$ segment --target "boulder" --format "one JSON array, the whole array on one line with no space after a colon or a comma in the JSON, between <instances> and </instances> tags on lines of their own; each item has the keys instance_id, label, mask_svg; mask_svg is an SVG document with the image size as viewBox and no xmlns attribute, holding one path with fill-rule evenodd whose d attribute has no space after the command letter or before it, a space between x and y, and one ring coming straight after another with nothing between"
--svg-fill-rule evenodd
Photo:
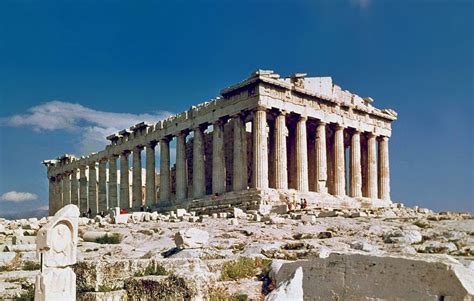
<instances>
[{"instance_id":1,"label":"boulder","mask_svg":"<svg viewBox=\"0 0 474 301\"><path fill-rule=\"evenodd\" d=\"M398 230L390 231L384 234L384 242L389 243L407 244L411 244L418 243L422 241L422 236L419 230L404 230L396 229Z\"/></svg>"},{"instance_id":2,"label":"boulder","mask_svg":"<svg viewBox=\"0 0 474 301\"><path fill-rule=\"evenodd\" d=\"M294 301L303 300L304 295L303 288L303 268L299 266L289 279L283 282L274 290L266 296L265 301L281 301L292 300Z\"/></svg>"},{"instance_id":3,"label":"boulder","mask_svg":"<svg viewBox=\"0 0 474 301\"><path fill-rule=\"evenodd\" d=\"M195 228L187 228L189 229L178 231L175 235L174 240L177 247L181 249L192 248L200 248L207 244L209 237L209 232Z\"/></svg>"},{"instance_id":4,"label":"boulder","mask_svg":"<svg viewBox=\"0 0 474 301\"><path fill-rule=\"evenodd\" d=\"M377 249L377 248L366 241L355 241L351 243L351 248L353 249L362 251L370 253L376 251Z\"/></svg>"}]
</instances>

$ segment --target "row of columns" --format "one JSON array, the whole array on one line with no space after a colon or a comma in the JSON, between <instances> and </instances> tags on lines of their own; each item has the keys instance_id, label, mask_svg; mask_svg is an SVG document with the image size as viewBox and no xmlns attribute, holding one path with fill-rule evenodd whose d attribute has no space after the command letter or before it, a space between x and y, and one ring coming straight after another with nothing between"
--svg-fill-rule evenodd
<instances>
[{"instance_id":1,"label":"row of columns","mask_svg":"<svg viewBox=\"0 0 474 301\"><path fill-rule=\"evenodd\" d=\"M328 193L343 197L347 193L353 197L362 197L390 199L388 145L388 138L368 134L366 153L363 153L361 145L361 133L353 128L350 145L349 184L350 190L346 193L346 173L344 135L345 128L339 125L335 126L333 142L331 147L327 148L326 129L327 125L323 122L317 122L314 143L311 147L315 150L308 156L307 116L299 116L296 121L294 150L296 170L294 182L295 190ZM171 203L170 142L173 137L167 136L160 140L151 142L145 146L137 146L132 150L99 162L98 176L96 170L96 161L88 165L89 179L86 178L86 166L79 167L79 181L77 171L61 177L63 203L78 203L83 213L87 207L94 214L118 205L122 208L130 208L129 177L129 156L132 152L132 208L139 208L142 204L142 171L141 152L145 147L146 155L146 179L145 204L151 206L156 203L155 170L155 147L159 142L160 150L160 187L159 194L160 202ZM258 108L253 111L252 126L252 174L251 187L265 189L269 187L269 146L272 153L272 188L287 189L289 181L287 139L288 135L287 115L284 111L276 114L269 144L267 129L267 112L265 108ZM232 117L233 131L233 159L232 190L237 191L247 189L247 135L245 117L239 114ZM226 192L224 120L218 120L213 123L212 142L212 194L222 194ZM204 124L192 129L194 133L192 154L193 158L192 198L202 198L206 193L205 154L204 131L208 125ZM186 158L186 138L190 131L186 130L176 134L176 201L188 199L188 182ZM117 160L120 156L120 171L120 178L120 195L117 191ZM310 188L309 169L314 169L314 180ZM328 149L333 152L332 161L328 162ZM107 164L109 171L108 195L106 177ZM332 183L332 191L328 191L328 183L331 177ZM363 195L363 178L366 183L366 190ZM57 193L57 187L51 187L52 194ZM377 158L377 141L380 141L378 154Z\"/></svg>"}]
</instances>

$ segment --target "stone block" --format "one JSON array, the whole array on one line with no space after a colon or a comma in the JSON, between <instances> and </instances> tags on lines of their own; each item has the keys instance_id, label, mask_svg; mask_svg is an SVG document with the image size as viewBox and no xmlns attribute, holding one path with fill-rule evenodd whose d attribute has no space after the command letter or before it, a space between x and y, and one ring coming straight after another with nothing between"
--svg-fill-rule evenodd
<instances>
[{"instance_id":1,"label":"stone block","mask_svg":"<svg viewBox=\"0 0 474 301\"><path fill-rule=\"evenodd\" d=\"M301 217L301 221L304 223L308 223L312 224L316 222L316 217L313 215L302 215Z\"/></svg>"},{"instance_id":2,"label":"stone block","mask_svg":"<svg viewBox=\"0 0 474 301\"><path fill-rule=\"evenodd\" d=\"M129 220L130 218L131 220L131 214L121 214L114 217L114 223L117 224L127 224Z\"/></svg>"},{"instance_id":3,"label":"stone block","mask_svg":"<svg viewBox=\"0 0 474 301\"><path fill-rule=\"evenodd\" d=\"M36 237L34 236L13 236L12 241L12 242L14 245L31 244L36 244Z\"/></svg>"},{"instance_id":4,"label":"stone block","mask_svg":"<svg viewBox=\"0 0 474 301\"><path fill-rule=\"evenodd\" d=\"M67 267L68 268L51 268L47 269L40 274L36 276L35 291L35 301L72 300L76 300L76 276L71 268Z\"/></svg>"},{"instance_id":5,"label":"stone block","mask_svg":"<svg viewBox=\"0 0 474 301\"><path fill-rule=\"evenodd\" d=\"M322 218L327 217L335 217L337 216L337 212L333 210L329 211L323 211L319 212L318 217Z\"/></svg>"},{"instance_id":6,"label":"stone block","mask_svg":"<svg viewBox=\"0 0 474 301\"><path fill-rule=\"evenodd\" d=\"M187 213L186 210L187 209L177 209L176 212L176 216L178 217L182 217Z\"/></svg>"},{"instance_id":7,"label":"stone block","mask_svg":"<svg viewBox=\"0 0 474 301\"><path fill-rule=\"evenodd\" d=\"M17 254L16 252L0 252L0 267L2 267L7 266L13 263L16 258Z\"/></svg>"},{"instance_id":8,"label":"stone block","mask_svg":"<svg viewBox=\"0 0 474 301\"><path fill-rule=\"evenodd\" d=\"M189 228L189 229L178 231L175 235L174 240L177 247L182 249L189 248L200 248L207 244L209 237L209 232L195 228Z\"/></svg>"}]
</instances>

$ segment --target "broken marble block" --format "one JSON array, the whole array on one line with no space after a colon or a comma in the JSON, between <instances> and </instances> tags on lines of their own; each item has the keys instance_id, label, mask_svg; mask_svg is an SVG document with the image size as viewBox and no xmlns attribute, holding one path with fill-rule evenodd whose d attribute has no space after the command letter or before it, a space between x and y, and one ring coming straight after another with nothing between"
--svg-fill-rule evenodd
<instances>
[{"instance_id":1,"label":"broken marble block","mask_svg":"<svg viewBox=\"0 0 474 301\"><path fill-rule=\"evenodd\" d=\"M209 232L195 228L189 228L189 229L178 231L175 235L174 240L177 247L181 249L192 248L200 248L204 246L208 242L209 238Z\"/></svg>"}]
</instances>

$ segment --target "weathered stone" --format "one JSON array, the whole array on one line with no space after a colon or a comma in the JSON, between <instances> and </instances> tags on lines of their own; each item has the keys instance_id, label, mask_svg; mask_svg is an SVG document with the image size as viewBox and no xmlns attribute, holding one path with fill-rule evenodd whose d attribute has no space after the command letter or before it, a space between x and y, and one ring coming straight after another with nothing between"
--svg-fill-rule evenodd
<instances>
[{"instance_id":1,"label":"weathered stone","mask_svg":"<svg viewBox=\"0 0 474 301\"><path fill-rule=\"evenodd\" d=\"M265 301L270 301L303 300L304 296L303 287L303 268L299 267L288 280L280 283L276 289L272 291L269 295L266 296Z\"/></svg>"},{"instance_id":2,"label":"weathered stone","mask_svg":"<svg viewBox=\"0 0 474 301\"><path fill-rule=\"evenodd\" d=\"M420 232L416 230L400 230L398 229L384 234L384 241L387 243L409 244L411 244L418 243L422 241L422 236Z\"/></svg>"},{"instance_id":3,"label":"weathered stone","mask_svg":"<svg viewBox=\"0 0 474 301\"><path fill-rule=\"evenodd\" d=\"M189 248L200 248L204 246L208 242L209 238L209 232L194 228L189 228L189 229L178 231L175 235L174 240L177 247L182 249Z\"/></svg>"}]
</instances>

